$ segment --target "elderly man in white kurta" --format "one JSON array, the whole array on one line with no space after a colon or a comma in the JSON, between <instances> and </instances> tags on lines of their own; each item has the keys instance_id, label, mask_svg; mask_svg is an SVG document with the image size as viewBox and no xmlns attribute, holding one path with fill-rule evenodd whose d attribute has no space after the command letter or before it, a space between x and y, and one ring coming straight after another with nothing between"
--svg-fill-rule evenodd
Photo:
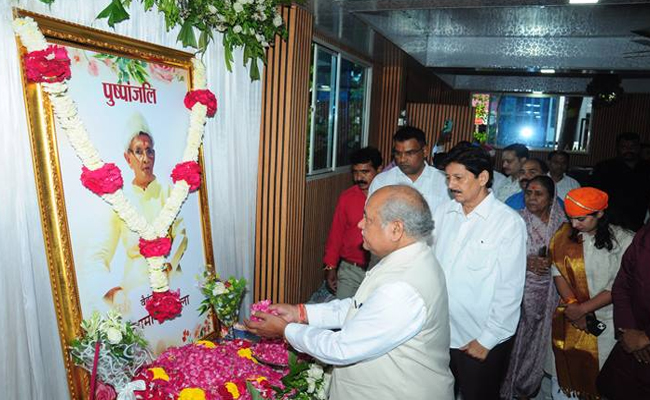
<instances>
[{"instance_id":1,"label":"elderly man in white kurta","mask_svg":"<svg viewBox=\"0 0 650 400\"><path fill-rule=\"evenodd\" d=\"M256 312L261 322L246 321L249 331L264 336L284 336L294 348L335 366L330 394L330 400L453 399L453 377L449 368L449 325L447 295L443 274L430 247L425 243L433 228L430 210L421 194L408 186L388 186L379 190L369 198L364 211L364 219L360 222L365 248L383 259L369 272L354 297L317 305L295 305L279 304L270 307L279 312L280 317Z\"/></svg>"}]
</instances>

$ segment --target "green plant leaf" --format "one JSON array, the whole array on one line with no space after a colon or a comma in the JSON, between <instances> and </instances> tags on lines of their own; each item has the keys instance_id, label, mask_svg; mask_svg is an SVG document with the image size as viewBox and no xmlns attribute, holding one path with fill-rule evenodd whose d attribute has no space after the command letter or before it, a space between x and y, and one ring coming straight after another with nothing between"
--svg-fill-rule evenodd
<instances>
[{"instance_id":1,"label":"green plant leaf","mask_svg":"<svg viewBox=\"0 0 650 400\"><path fill-rule=\"evenodd\" d=\"M177 40L181 42L185 47L189 47L198 48L198 47L193 27L192 21L188 19L184 22L178 35Z\"/></svg>"},{"instance_id":2,"label":"green plant leaf","mask_svg":"<svg viewBox=\"0 0 650 400\"><path fill-rule=\"evenodd\" d=\"M97 15L96 19L100 19L107 18L108 25L113 29L115 24L121 22L130 18L130 16L122 4L121 0L112 0L110 4L103 10Z\"/></svg>"},{"instance_id":3,"label":"green plant leaf","mask_svg":"<svg viewBox=\"0 0 650 400\"><path fill-rule=\"evenodd\" d=\"M264 399L259 391L248 381L246 383L246 387L248 391L251 396L251 400L264 400Z\"/></svg>"}]
</instances>

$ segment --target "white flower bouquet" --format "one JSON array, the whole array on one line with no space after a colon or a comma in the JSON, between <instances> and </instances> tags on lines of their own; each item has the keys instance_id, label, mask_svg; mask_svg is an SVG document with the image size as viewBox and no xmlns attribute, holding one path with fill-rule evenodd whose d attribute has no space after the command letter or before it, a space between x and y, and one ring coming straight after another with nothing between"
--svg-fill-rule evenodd
<instances>
[{"instance_id":1,"label":"white flower bouquet","mask_svg":"<svg viewBox=\"0 0 650 400\"><path fill-rule=\"evenodd\" d=\"M84 332L82 337L73 339L70 348L70 353L76 365L88 370L92 372L96 349L100 349L97 364L97 376L103 382L112 386L119 393L131 380L140 367L152 361L152 356L138 327L128 322L123 322L121 316L118 312L111 310L103 317L96 311L87 319L81 322L81 327Z\"/></svg>"}]
</instances>

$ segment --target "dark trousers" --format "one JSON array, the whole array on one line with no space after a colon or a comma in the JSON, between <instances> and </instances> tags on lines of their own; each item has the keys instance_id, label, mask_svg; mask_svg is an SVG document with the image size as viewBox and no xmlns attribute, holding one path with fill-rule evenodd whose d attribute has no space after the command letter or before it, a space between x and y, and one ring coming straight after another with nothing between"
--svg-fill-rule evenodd
<instances>
[{"instance_id":1,"label":"dark trousers","mask_svg":"<svg viewBox=\"0 0 650 400\"><path fill-rule=\"evenodd\" d=\"M462 351L457 349L450 349L450 367L455 379L455 390L456 396L460 390L463 400L499 400L500 387L507 371L509 359L513 342L512 338L494 347L488 354L487 358L481 362L469 356Z\"/></svg>"},{"instance_id":2,"label":"dark trousers","mask_svg":"<svg viewBox=\"0 0 650 400\"><path fill-rule=\"evenodd\" d=\"M598 390L601 395L611 400L619 400L650 399L650 365L638 362L631 353L630 355L624 351L621 344L618 342L611 352L607 360L603 366L598 377L597 384Z\"/></svg>"}]
</instances>

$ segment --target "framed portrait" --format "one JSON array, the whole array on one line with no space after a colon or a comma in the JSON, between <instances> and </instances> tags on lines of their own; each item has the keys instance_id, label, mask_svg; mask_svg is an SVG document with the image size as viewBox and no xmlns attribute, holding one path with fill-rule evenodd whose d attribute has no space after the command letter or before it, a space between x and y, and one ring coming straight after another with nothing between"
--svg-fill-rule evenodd
<instances>
[{"instance_id":1,"label":"framed portrait","mask_svg":"<svg viewBox=\"0 0 650 400\"><path fill-rule=\"evenodd\" d=\"M160 324L150 317L144 305L151 293L146 262L138 250L138 235L130 231L109 205L82 185L80 178L82 164L55 120L49 99L39 84L29 82L23 78L25 100L30 130L34 167L53 296L71 395L75 398L86 398L88 375L81 369L74 366L68 351L70 341L81 334L80 322L96 310L103 313L111 309L119 310L124 319L140 325L155 356L169 347L216 335L217 323L213 315L199 315L198 308L203 298L196 281L207 265L214 273L214 263L205 179L198 191L191 193L169 231L173 247L167 259L170 290L180 289L183 308L181 316ZM123 191L136 210L150 222L159 214L172 188L171 170L182 159L189 123L189 112L182 101L192 86L192 54L166 48L16 9L16 16L29 16L35 20L48 41L66 47L71 63L71 77L67 82L70 97L74 100L89 137L104 161L116 164L121 169L124 182ZM200 152L199 163L203 170L203 160Z\"/></svg>"}]
</instances>

